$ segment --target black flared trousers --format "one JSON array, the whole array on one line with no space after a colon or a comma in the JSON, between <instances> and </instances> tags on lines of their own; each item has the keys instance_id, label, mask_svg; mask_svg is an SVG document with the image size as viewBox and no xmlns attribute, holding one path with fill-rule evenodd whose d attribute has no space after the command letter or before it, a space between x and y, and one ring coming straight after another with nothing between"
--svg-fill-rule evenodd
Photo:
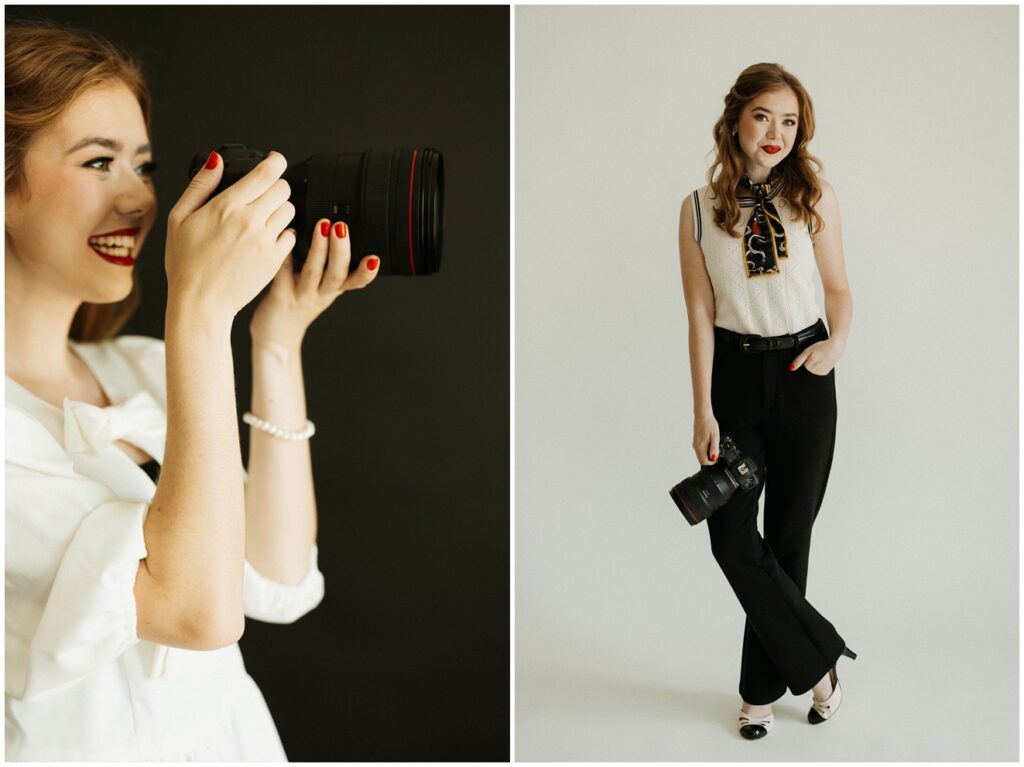
<instances>
[{"instance_id":1,"label":"black flared trousers","mask_svg":"<svg viewBox=\"0 0 1024 767\"><path fill-rule=\"evenodd\" d=\"M839 658L846 644L834 627L805 598L812 527L823 499L833 457L837 418L834 370L821 377L801 367L792 372L787 367L802 349L829 336L823 321L819 320L820 335L791 349L750 353L740 348L737 334L716 327L711 392L712 406L722 436L731 436L742 453L752 455L761 469L758 487L739 491L707 520L712 552L746 613L739 690L747 704L771 704L787 691L801 695L822 679ZM765 490L763 538L757 528L758 502Z\"/></svg>"}]
</instances>

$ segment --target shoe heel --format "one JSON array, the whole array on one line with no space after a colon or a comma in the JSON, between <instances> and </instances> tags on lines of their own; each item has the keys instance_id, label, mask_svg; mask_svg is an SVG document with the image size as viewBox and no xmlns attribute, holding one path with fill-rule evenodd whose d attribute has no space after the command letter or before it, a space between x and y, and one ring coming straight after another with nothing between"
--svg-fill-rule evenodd
<instances>
[{"instance_id":1,"label":"shoe heel","mask_svg":"<svg viewBox=\"0 0 1024 767\"><path fill-rule=\"evenodd\" d=\"M853 651L848 648L844 647L843 652L842 650L842 655L846 656L852 659L856 659L857 655Z\"/></svg>"}]
</instances>

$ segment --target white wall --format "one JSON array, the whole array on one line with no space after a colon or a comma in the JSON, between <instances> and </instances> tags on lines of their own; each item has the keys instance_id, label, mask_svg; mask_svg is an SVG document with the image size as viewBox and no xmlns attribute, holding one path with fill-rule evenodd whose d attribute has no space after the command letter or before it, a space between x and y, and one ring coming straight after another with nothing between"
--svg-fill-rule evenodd
<instances>
[{"instance_id":1,"label":"white wall","mask_svg":"<svg viewBox=\"0 0 1024 767\"><path fill-rule=\"evenodd\" d=\"M778 62L802 80L816 108L817 134L810 146L838 194L855 312L846 353L837 365L838 438L829 488L815 527L807 595L861 657L838 668L848 696L827 735L802 720L811 699L786 696L776 706L777 727L760 752L770 759L1017 760L1018 550L1018 8L1014 6L517 7L515 12L516 240L516 642L518 759L747 759L751 751L735 731L743 613L708 548L706 524L690 529L667 496L668 487L699 468L691 449L692 409L685 314L676 247L678 209L683 196L703 184L712 159L711 129L740 70L759 61ZM942 721L906 710L913 695L928 696Z\"/></svg>"}]
</instances>

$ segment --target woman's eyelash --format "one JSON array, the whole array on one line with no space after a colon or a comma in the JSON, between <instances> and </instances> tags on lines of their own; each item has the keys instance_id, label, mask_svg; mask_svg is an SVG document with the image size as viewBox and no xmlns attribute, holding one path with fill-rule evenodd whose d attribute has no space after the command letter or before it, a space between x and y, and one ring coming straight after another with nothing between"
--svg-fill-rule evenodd
<instances>
[{"instance_id":1,"label":"woman's eyelash","mask_svg":"<svg viewBox=\"0 0 1024 767\"><path fill-rule=\"evenodd\" d=\"M146 176L152 176L158 168L158 163L154 161L149 161L139 166L142 171L142 174ZM111 157L97 157L85 163L85 166L91 166L96 163L109 163L113 162L115 158Z\"/></svg>"},{"instance_id":2,"label":"woman's eyelash","mask_svg":"<svg viewBox=\"0 0 1024 767\"><path fill-rule=\"evenodd\" d=\"M762 116L767 117L767 115L762 114L764 113L760 113L756 115L755 114L755 118L762 117ZM787 119L786 121L795 125L795 121L791 119Z\"/></svg>"}]
</instances>

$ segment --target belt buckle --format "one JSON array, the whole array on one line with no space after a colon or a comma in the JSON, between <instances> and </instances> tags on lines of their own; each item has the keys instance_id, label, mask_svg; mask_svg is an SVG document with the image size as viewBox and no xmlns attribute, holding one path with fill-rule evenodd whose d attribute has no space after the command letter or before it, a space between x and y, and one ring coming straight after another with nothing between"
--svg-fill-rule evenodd
<instances>
[{"instance_id":1,"label":"belt buckle","mask_svg":"<svg viewBox=\"0 0 1024 767\"><path fill-rule=\"evenodd\" d=\"M753 351L749 348L750 343L754 340L760 339L761 336L754 334L747 334L742 336L740 344L742 351L747 352Z\"/></svg>"}]
</instances>

